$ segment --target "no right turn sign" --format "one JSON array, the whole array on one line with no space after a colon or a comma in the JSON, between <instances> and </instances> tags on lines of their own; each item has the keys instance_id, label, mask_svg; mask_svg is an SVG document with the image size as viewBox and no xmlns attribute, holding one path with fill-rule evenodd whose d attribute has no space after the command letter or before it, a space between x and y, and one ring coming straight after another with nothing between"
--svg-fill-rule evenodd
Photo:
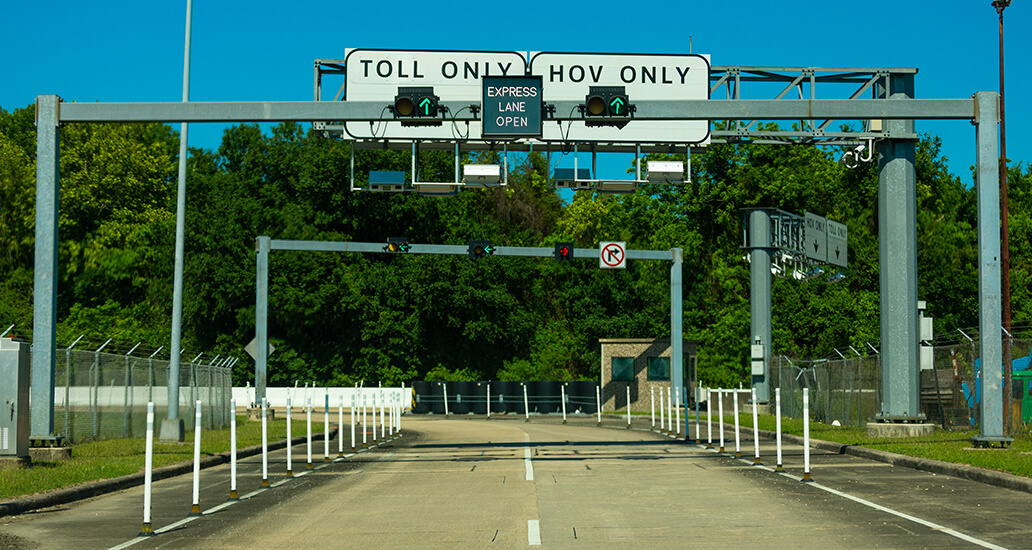
<instances>
[{"instance_id":1,"label":"no right turn sign","mask_svg":"<svg viewBox=\"0 0 1032 550\"><path fill-rule=\"evenodd\" d=\"M626 268L626 246L625 242L600 242L600 268Z\"/></svg>"}]
</instances>

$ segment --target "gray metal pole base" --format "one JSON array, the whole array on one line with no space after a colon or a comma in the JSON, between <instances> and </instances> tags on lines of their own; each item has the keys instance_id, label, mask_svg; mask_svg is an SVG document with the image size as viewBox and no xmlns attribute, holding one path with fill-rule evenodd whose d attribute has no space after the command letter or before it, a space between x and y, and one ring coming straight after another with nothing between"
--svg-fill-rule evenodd
<instances>
[{"instance_id":1,"label":"gray metal pole base","mask_svg":"<svg viewBox=\"0 0 1032 550\"><path fill-rule=\"evenodd\" d=\"M932 435L935 431L936 425L929 423L904 423L882 422L869 422L866 426L868 436L879 438L905 438Z\"/></svg>"},{"instance_id":2,"label":"gray metal pole base","mask_svg":"<svg viewBox=\"0 0 1032 550\"><path fill-rule=\"evenodd\" d=\"M184 421L180 418L173 419L163 418L160 430L160 436L159 440L163 442L185 442L185 430Z\"/></svg>"}]
</instances>

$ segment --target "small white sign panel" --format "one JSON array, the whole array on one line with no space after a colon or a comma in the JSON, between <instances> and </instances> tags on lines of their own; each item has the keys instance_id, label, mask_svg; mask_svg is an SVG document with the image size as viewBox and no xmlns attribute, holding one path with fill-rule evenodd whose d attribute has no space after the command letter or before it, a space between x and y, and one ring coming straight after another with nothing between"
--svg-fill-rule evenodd
<instances>
[{"instance_id":1,"label":"small white sign panel","mask_svg":"<svg viewBox=\"0 0 1032 550\"><path fill-rule=\"evenodd\" d=\"M247 345L244 349L253 359L257 359L257 341L254 337ZM268 352L267 357L272 355L276 349L271 342L268 345Z\"/></svg>"},{"instance_id":2,"label":"small white sign panel","mask_svg":"<svg viewBox=\"0 0 1032 550\"><path fill-rule=\"evenodd\" d=\"M822 262L828 262L827 246L826 221L824 217L813 214L809 212L805 212L805 253L808 258Z\"/></svg>"},{"instance_id":3,"label":"small white sign panel","mask_svg":"<svg viewBox=\"0 0 1032 550\"><path fill-rule=\"evenodd\" d=\"M708 55L654 55L534 52L530 54L530 74L542 76L545 101L584 101L592 86L624 86L630 105L639 100L666 100L709 99L709 85L710 65ZM561 128L555 124L545 124L542 141L573 142L580 141L631 144L707 144L710 138L709 121L636 121L632 120L624 127L588 127L582 122L564 123ZM555 113L562 116L570 116L570 113Z\"/></svg>"},{"instance_id":4,"label":"small white sign panel","mask_svg":"<svg viewBox=\"0 0 1032 550\"><path fill-rule=\"evenodd\" d=\"M600 242L600 268L607 268L611 269L618 268L626 268L626 242Z\"/></svg>"},{"instance_id":5,"label":"small white sign panel","mask_svg":"<svg viewBox=\"0 0 1032 550\"><path fill-rule=\"evenodd\" d=\"M847 245L848 237L848 230L846 225L827 218L827 255L829 263L842 267L847 267L847 263L848 249Z\"/></svg>"},{"instance_id":6,"label":"small white sign panel","mask_svg":"<svg viewBox=\"0 0 1032 550\"><path fill-rule=\"evenodd\" d=\"M485 76L523 76L526 72L525 55L518 52L466 52L397 50L347 49L345 57L346 76L345 101L381 101L385 107L392 105L399 87L433 87L442 104L453 106L481 104L483 89L481 78ZM432 139L452 141L464 138L479 138L482 133L482 124L473 121L468 127L463 123L454 125L444 119L441 126L418 126L404 127L385 109L384 122L371 125L367 122L349 122L344 125L350 137L360 139Z\"/></svg>"}]
</instances>

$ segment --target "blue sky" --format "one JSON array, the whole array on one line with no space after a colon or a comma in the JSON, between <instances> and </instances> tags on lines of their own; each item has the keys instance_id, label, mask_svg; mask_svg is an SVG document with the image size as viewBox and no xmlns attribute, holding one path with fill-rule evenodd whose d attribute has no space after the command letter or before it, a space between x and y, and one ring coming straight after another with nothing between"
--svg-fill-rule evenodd
<instances>
[{"instance_id":1,"label":"blue sky","mask_svg":"<svg viewBox=\"0 0 1032 550\"><path fill-rule=\"evenodd\" d=\"M898 1L766 1L597 3L597 11L584 2L441 2L429 4L430 15L422 16L416 3L344 2L298 2L194 0L191 99L197 101L312 100L314 58L343 58L345 48L672 53L692 52L710 54L712 65L851 67L917 67L916 96L927 98L965 98L979 90L998 90L998 20L989 0ZM0 35L0 107L10 110L31 104L38 94L53 94L77 102L176 101L181 99L186 2L101 1L92 3L59 1L42 5L10 1L0 8L6 31ZM1032 143L1021 134L1030 127L1032 113L1025 98L1032 96L1032 78L1026 55L1032 50L1032 6L1020 0L1006 10L1008 156L1015 161L1032 162ZM968 183L975 154L973 127L967 122L918 121L918 131L941 135L951 170ZM190 146L213 148L219 144L222 126L193 124L190 130ZM612 163L622 171L630 159Z\"/></svg>"}]
</instances>

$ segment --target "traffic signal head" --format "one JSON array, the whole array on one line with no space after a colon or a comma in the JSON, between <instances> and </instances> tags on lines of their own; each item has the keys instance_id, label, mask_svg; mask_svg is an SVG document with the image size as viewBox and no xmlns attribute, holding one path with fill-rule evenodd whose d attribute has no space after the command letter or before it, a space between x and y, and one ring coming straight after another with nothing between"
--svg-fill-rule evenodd
<instances>
[{"instance_id":1,"label":"traffic signal head","mask_svg":"<svg viewBox=\"0 0 1032 550\"><path fill-rule=\"evenodd\" d=\"M469 241L468 252L470 259L478 259L484 256L493 255L495 251L492 241L482 240Z\"/></svg>"},{"instance_id":2,"label":"traffic signal head","mask_svg":"<svg viewBox=\"0 0 1032 550\"><path fill-rule=\"evenodd\" d=\"M587 126L613 126L622 127L627 124L629 118L635 109L629 101L624 86L606 87L593 87L589 87L589 92L582 107L584 116L588 119Z\"/></svg>"},{"instance_id":3,"label":"traffic signal head","mask_svg":"<svg viewBox=\"0 0 1032 550\"><path fill-rule=\"evenodd\" d=\"M563 261L572 261L574 250L574 243L571 242L555 243L554 256L556 260Z\"/></svg>"},{"instance_id":4,"label":"traffic signal head","mask_svg":"<svg viewBox=\"0 0 1032 550\"><path fill-rule=\"evenodd\" d=\"M624 86L615 87L590 87L584 103L584 114L588 117L628 117L633 108L630 104Z\"/></svg>"},{"instance_id":5,"label":"traffic signal head","mask_svg":"<svg viewBox=\"0 0 1032 550\"><path fill-rule=\"evenodd\" d=\"M402 253L410 251L410 246L407 238L389 238L387 244L384 248L385 251L393 253Z\"/></svg>"},{"instance_id":6,"label":"traffic signal head","mask_svg":"<svg viewBox=\"0 0 1032 550\"><path fill-rule=\"evenodd\" d=\"M434 94L434 87L399 87L392 109L396 118L404 119L415 118L434 118L438 116L440 98Z\"/></svg>"}]
</instances>

